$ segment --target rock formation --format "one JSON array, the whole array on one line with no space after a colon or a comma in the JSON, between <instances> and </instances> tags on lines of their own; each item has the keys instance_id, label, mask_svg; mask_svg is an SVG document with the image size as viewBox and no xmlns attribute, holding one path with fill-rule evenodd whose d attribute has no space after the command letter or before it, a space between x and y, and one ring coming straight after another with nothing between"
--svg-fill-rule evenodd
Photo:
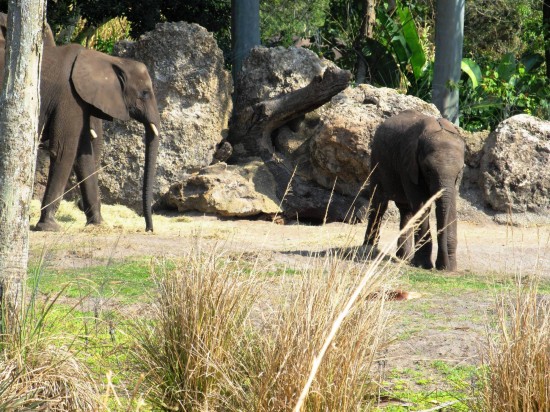
<instances>
[{"instance_id":1,"label":"rock formation","mask_svg":"<svg viewBox=\"0 0 550 412\"><path fill-rule=\"evenodd\" d=\"M141 61L147 66L152 79L161 117L161 140L158 159L156 199L168 191L171 184L182 179L190 172L197 171L211 163L218 146L227 135L227 124L231 109L232 80L229 71L225 70L222 51L218 47L213 35L198 25L180 22L158 24L155 30L144 34L135 42L122 42L115 46L115 55ZM102 198L105 203L120 203L140 211L144 151L142 127L138 122L104 122L105 142L100 182Z\"/></svg>"},{"instance_id":2,"label":"rock formation","mask_svg":"<svg viewBox=\"0 0 550 412\"><path fill-rule=\"evenodd\" d=\"M532 212L548 214L550 210L550 123L528 115L522 114L511 117L502 122L486 141L480 167L480 177L484 200L496 211L507 212Z\"/></svg>"},{"instance_id":3,"label":"rock formation","mask_svg":"<svg viewBox=\"0 0 550 412\"><path fill-rule=\"evenodd\" d=\"M230 125L229 141L233 146L233 155L229 160L234 174L240 168L255 170L249 163L263 162L275 185L267 192L273 204L281 205L280 214L291 219L295 218L319 221L360 221L364 219L369 196L361 196L362 185L368 176L369 170L370 141L377 127L384 119L405 109L412 108L436 116L440 114L434 106L414 97L402 95L391 89L379 89L365 84L356 88L348 88L349 74L329 62L321 59L309 50L297 48L259 48L254 49L243 65L243 70L236 86L235 109ZM182 205L212 204L208 200L216 185L227 183L213 179L206 179L201 173L197 176L173 185L165 204L182 210ZM199 185L203 194L200 202L192 201L187 192L197 196ZM193 206L202 211L213 211L212 208ZM215 213L227 214L224 210Z\"/></svg>"},{"instance_id":4,"label":"rock formation","mask_svg":"<svg viewBox=\"0 0 550 412\"><path fill-rule=\"evenodd\" d=\"M364 85L349 87L350 74L304 48L254 48L244 64L233 95L236 110L232 111L232 83L229 71L225 70L222 54L212 35L198 25L184 23L164 23L135 42L124 42L117 45L115 54L142 61L146 64L153 80L161 115L161 144L158 161L156 205L181 211L194 210L226 216L245 217L263 215L326 221L363 221L368 204L369 194L362 188L370 172L370 142L379 124L392 115L411 108L433 116L440 116L434 105L390 89ZM550 215L550 123L525 115L519 115L502 122L495 132L463 133L466 143L465 165L459 208L462 218L486 205L496 212L533 212L539 216ZM140 211L143 156L143 132L138 122L105 122L105 141L100 184L104 203L120 203ZM39 193L47 175L47 158L43 152L38 161L35 193Z\"/></svg>"}]
</instances>

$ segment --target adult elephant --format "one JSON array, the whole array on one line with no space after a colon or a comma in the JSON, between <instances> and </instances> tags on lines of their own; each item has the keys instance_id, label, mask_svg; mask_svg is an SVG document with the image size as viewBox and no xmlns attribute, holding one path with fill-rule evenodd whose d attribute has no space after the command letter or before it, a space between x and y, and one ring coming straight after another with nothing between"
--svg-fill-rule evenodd
<instances>
[{"instance_id":1,"label":"adult elephant","mask_svg":"<svg viewBox=\"0 0 550 412\"><path fill-rule=\"evenodd\" d=\"M438 245L436 269L456 271L457 227L456 201L458 185L462 174L464 162L464 142L455 126L445 119L437 119L412 110L407 110L386 120L377 130L372 142L371 163L373 169L370 185L372 202L364 244L373 246L378 242L381 219L387 208L389 200L393 200L400 211L400 228L403 229L412 216L420 210L428 199L443 188L443 194L436 201L437 235ZM431 260L432 244L429 223L429 210L427 210L416 230L410 230L400 236L398 243L397 255L404 259L412 259L413 265L429 269L434 267Z\"/></svg>"},{"instance_id":2,"label":"adult elephant","mask_svg":"<svg viewBox=\"0 0 550 412\"><path fill-rule=\"evenodd\" d=\"M87 217L87 224L98 224L102 222L97 176L97 169L101 147L101 119L110 121L114 119L124 120L135 119L145 125L145 158L142 200L147 232L153 230L151 205L159 141L160 118L150 76L144 64L133 60L114 57L73 44L53 47L48 39L44 47L42 62L40 91L41 95L39 130L43 130L40 140L48 148L50 156L50 167L42 205L41 216L34 230L55 231L61 229L55 219L55 214L71 171L74 167L82 194L83 207Z\"/></svg>"}]
</instances>

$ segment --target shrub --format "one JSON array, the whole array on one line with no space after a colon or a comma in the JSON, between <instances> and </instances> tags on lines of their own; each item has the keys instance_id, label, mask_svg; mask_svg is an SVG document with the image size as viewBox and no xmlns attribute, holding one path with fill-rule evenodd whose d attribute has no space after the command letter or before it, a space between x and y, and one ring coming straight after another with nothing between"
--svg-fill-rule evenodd
<instances>
[{"instance_id":1,"label":"shrub","mask_svg":"<svg viewBox=\"0 0 550 412\"><path fill-rule=\"evenodd\" d=\"M352 265L342 256L329 256L320 262L308 265L297 279L290 280L289 287L294 291L271 316L267 315L265 321L256 337L256 344L249 347L251 361L248 368L251 373L248 402L242 410L267 411L292 410L309 376L313 361L317 357L334 322L345 306L366 268ZM374 293L381 286L380 281L388 275L383 270L369 280L358 302L344 320L321 363L303 406L304 411L352 411L363 410L375 399L372 395L375 387L369 374L376 354L384 345L387 339L388 314L384 309L384 300Z\"/></svg>"},{"instance_id":2,"label":"shrub","mask_svg":"<svg viewBox=\"0 0 550 412\"><path fill-rule=\"evenodd\" d=\"M136 367L145 377L143 385L149 402L160 409L173 411L238 410L262 411L289 410L295 405L311 371L313 358L319 353L334 322L371 263L352 263L354 256L330 255L323 259L313 259L299 274L275 279L262 276L257 264L244 262L244 256L235 262L215 252L207 254L192 250L174 270L167 270L165 265L158 266L160 272L155 275L158 288L158 297L148 320L135 321L131 332L137 342L132 354ZM375 355L385 342L387 319L382 294L373 293L387 277L387 270L380 270L370 277L360 299L345 319L322 362L306 401L305 411L354 411L371 403L373 390L369 374Z\"/></svg>"}]
</instances>

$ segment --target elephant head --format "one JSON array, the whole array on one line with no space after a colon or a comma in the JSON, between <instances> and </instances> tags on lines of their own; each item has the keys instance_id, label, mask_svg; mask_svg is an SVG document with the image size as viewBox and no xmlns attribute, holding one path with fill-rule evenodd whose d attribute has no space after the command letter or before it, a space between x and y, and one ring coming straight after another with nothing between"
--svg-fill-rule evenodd
<instances>
[{"instance_id":1,"label":"elephant head","mask_svg":"<svg viewBox=\"0 0 550 412\"><path fill-rule=\"evenodd\" d=\"M156 164L159 142L159 136L160 118L151 79L145 65L137 61L110 56L93 50L82 49L75 59L71 75L71 80L75 91L82 100L97 109L99 113L93 114L108 120L114 118L125 121L131 118L141 122L145 128L145 159L143 189L143 211L146 223L146 231L153 231L151 211L153 185L155 181Z\"/></svg>"}]
</instances>

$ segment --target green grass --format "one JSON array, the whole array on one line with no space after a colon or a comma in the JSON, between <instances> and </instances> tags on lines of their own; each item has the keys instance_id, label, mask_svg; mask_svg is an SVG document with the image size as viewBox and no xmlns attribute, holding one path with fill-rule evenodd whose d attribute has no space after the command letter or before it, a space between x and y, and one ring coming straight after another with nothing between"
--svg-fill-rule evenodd
<instances>
[{"instance_id":1,"label":"green grass","mask_svg":"<svg viewBox=\"0 0 550 412\"><path fill-rule=\"evenodd\" d=\"M498 274L483 274L469 273L459 274L425 270L416 268L406 267L402 276L401 280L416 290L432 293L446 293L453 294L469 292L489 291L487 292L501 291L515 287L516 283L513 276ZM539 293L550 293L550 280L545 280L540 282L539 289Z\"/></svg>"},{"instance_id":2,"label":"green grass","mask_svg":"<svg viewBox=\"0 0 550 412\"><path fill-rule=\"evenodd\" d=\"M382 384L382 390L381 395L383 399L389 399L393 401L376 410L392 412L429 409L448 402L455 402L444 409L451 411L467 411L468 407L461 401L467 393L472 381L472 377L477 374L478 368L470 365L455 365L442 361L434 361L430 363L419 363L415 369L409 368L392 370Z\"/></svg>"},{"instance_id":3,"label":"green grass","mask_svg":"<svg viewBox=\"0 0 550 412\"><path fill-rule=\"evenodd\" d=\"M97 298L115 298L122 303L130 303L135 302L137 297L144 297L153 289L153 282L151 278L151 266L148 260L130 261L108 265L71 269L43 269L31 268L29 276L29 287L33 288L37 286L39 291L44 294L56 293L64 287L63 296L70 298L80 298L84 297Z\"/></svg>"},{"instance_id":4,"label":"green grass","mask_svg":"<svg viewBox=\"0 0 550 412\"><path fill-rule=\"evenodd\" d=\"M127 334L128 318L143 317L141 310L129 315L120 309L128 310L129 304L149 302L155 290L155 284L151 276L152 267L150 258L117 262L112 264L59 270L46 267L30 269L28 284L31 288L37 287L42 296L53 296L60 291L63 298L53 309L48 327L54 331L63 331L74 336L73 345L94 376L96 382L104 385L107 381L107 372L115 371L110 381L121 393L135 387L138 378L127 354L133 340ZM515 289L517 284L512 276L498 275L481 275L473 273L452 274L404 267L400 278L401 288L422 293L421 298L405 302L396 302L396 310L401 313L402 330L396 339L405 340L429 327L445 331L450 320L472 321L481 325L485 321L483 311L469 311L462 313L447 312L443 305L447 296L459 297L482 296L490 300L494 294ZM392 412L429 409L448 402L455 402L444 409L450 411L465 411L469 408L462 402L456 402L468 396L478 368L473 366L457 366L443 361L419 362L415 368L391 371L383 378L381 395L391 401L376 410ZM269 265L260 275L267 277L291 276L299 277L304 275L303 271L284 265ZM236 271L246 275L255 272L255 265L242 257L231 257ZM539 285L539 294L550 294L550 281L544 280ZM168 266L175 266L178 262L169 262Z\"/></svg>"}]
</instances>

